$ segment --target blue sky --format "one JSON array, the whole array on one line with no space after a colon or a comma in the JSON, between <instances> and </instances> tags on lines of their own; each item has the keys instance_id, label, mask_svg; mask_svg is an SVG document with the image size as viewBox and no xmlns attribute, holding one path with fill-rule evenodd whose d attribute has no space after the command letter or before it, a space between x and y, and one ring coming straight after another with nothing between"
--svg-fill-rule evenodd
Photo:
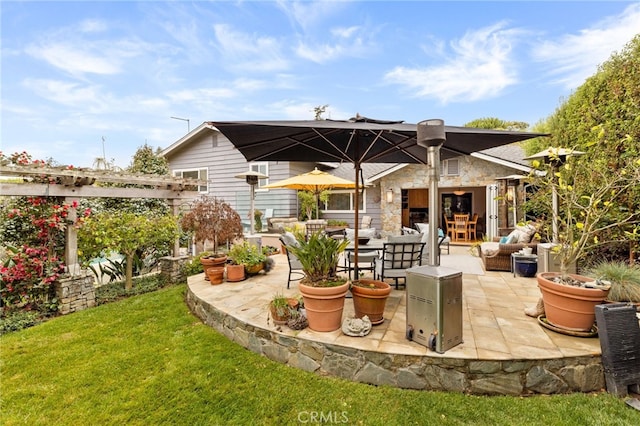
<instances>
[{"instance_id":1,"label":"blue sky","mask_svg":"<svg viewBox=\"0 0 640 426\"><path fill-rule=\"evenodd\" d=\"M550 115L571 92L597 71L596 67L640 32L640 3L615 1L527 2L477 2L290 1L56 2L4 1L0 4L1 24L1 149L5 154L26 150L36 158L52 158L59 163L90 168L103 152L120 167L128 166L136 149L146 143L163 149L206 120L312 119L314 106L329 104L325 118L346 119L358 113L372 118L402 120L413 123L429 118L443 118L448 125L461 125L476 118L489 117L529 122L530 126ZM169 117L189 119L189 123Z\"/></svg>"}]
</instances>

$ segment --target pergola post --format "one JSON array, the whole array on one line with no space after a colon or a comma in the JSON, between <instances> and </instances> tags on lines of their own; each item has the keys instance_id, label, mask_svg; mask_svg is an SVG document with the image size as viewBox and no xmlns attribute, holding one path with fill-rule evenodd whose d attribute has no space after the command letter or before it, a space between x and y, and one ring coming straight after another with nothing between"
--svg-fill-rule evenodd
<instances>
[{"instance_id":1,"label":"pergola post","mask_svg":"<svg viewBox=\"0 0 640 426\"><path fill-rule=\"evenodd\" d=\"M77 219L77 210L74 206L79 202L79 198L75 197L65 197L64 202L70 206L67 218L67 225L65 228L65 262L67 266L69 274L73 276L80 274L80 266L78 262L78 250L77 252L78 234L77 229L74 225Z\"/></svg>"}]
</instances>

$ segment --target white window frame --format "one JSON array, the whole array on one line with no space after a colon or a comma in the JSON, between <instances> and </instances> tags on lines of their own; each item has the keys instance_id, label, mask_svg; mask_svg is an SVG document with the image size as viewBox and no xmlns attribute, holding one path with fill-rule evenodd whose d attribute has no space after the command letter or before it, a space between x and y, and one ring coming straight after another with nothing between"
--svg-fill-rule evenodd
<instances>
[{"instance_id":1,"label":"white window frame","mask_svg":"<svg viewBox=\"0 0 640 426\"><path fill-rule=\"evenodd\" d=\"M342 194L347 193L351 194L350 201L350 210L328 210L325 202L320 204L325 207L320 211L326 213L355 213L354 204L354 194L355 196L354 190L345 189L341 190L329 190L330 194ZM366 194L367 190L365 189L361 196L363 208L358 213L366 213Z\"/></svg>"},{"instance_id":2,"label":"white window frame","mask_svg":"<svg viewBox=\"0 0 640 426\"><path fill-rule=\"evenodd\" d=\"M203 194L208 193L208 168L195 168L191 169L179 169L173 170L173 177L184 178L184 173L197 172L199 180L205 180L207 183L204 185L198 185L198 193ZM204 172L204 178L202 177Z\"/></svg>"},{"instance_id":3,"label":"white window frame","mask_svg":"<svg viewBox=\"0 0 640 426\"><path fill-rule=\"evenodd\" d=\"M249 171L258 172L263 174L269 176L269 162L253 162L249 164ZM261 189L262 186L269 184L269 178L258 179L258 184L255 189L258 191L268 191L268 189Z\"/></svg>"},{"instance_id":4,"label":"white window frame","mask_svg":"<svg viewBox=\"0 0 640 426\"><path fill-rule=\"evenodd\" d=\"M460 160L457 158L451 158L453 159L442 160L440 166L440 176L460 176ZM451 169L454 169L455 166L455 172L451 172Z\"/></svg>"}]
</instances>

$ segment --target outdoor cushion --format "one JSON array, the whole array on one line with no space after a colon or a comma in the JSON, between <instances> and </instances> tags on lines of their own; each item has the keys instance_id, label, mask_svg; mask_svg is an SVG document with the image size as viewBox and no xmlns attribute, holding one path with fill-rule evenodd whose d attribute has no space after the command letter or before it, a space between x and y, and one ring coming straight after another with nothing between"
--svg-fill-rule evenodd
<instances>
[{"instance_id":1,"label":"outdoor cushion","mask_svg":"<svg viewBox=\"0 0 640 426\"><path fill-rule=\"evenodd\" d=\"M388 238L388 242L391 243L420 243L422 239L423 235L422 233L418 233L416 234L405 235L395 236L391 236Z\"/></svg>"},{"instance_id":2,"label":"outdoor cushion","mask_svg":"<svg viewBox=\"0 0 640 426\"><path fill-rule=\"evenodd\" d=\"M376 236L376 229L374 228L368 228L364 229L359 229L358 232L359 238L375 238ZM355 233L355 229L351 228L346 228L345 231L345 236L348 240L353 241Z\"/></svg>"},{"instance_id":3,"label":"outdoor cushion","mask_svg":"<svg viewBox=\"0 0 640 426\"><path fill-rule=\"evenodd\" d=\"M417 234L418 232L418 231L411 228L405 227L404 226L401 228L403 235L408 235Z\"/></svg>"},{"instance_id":4,"label":"outdoor cushion","mask_svg":"<svg viewBox=\"0 0 640 426\"><path fill-rule=\"evenodd\" d=\"M295 237L294 234L288 231L285 231L282 236L283 241L284 241L286 246L290 246L297 247L299 246L299 243Z\"/></svg>"}]
</instances>

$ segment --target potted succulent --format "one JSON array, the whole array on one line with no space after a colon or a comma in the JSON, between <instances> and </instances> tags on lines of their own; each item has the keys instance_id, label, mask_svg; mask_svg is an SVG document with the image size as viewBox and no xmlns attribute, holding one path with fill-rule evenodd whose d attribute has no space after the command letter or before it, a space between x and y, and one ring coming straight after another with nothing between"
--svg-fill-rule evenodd
<instances>
[{"instance_id":1,"label":"potted succulent","mask_svg":"<svg viewBox=\"0 0 640 426\"><path fill-rule=\"evenodd\" d=\"M205 243L207 240L213 244L213 254L201 257L201 261L205 269L211 266L224 266L228 257L219 251L219 244L227 243L243 236L241 219L238 213L220 198L203 196L192 204L189 211L184 214L181 218L180 223L182 230L192 234L196 243Z\"/></svg>"},{"instance_id":2,"label":"potted succulent","mask_svg":"<svg viewBox=\"0 0 640 426\"><path fill-rule=\"evenodd\" d=\"M578 157L569 155L573 152L554 147L545 151L547 162L534 161L530 181L540 188L528 205L535 205L542 214L543 226L553 243L552 251L559 260L560 272L541 272L537 274L538 285L541 290L546 320L557 328L575 331L590 331L595 321L595 307L606 299L609 288L592 278L568 273L569 266L583 259L587 251L603 243L599 238L599 234L606 230L637 219L637 212L625 209L620 204L620 199L632 185L636 185L640 176L640 160L629 161L612 173L603 171L599 168L590 168L587 162L578 163ZM593 192L585 193L580 187L585 172L590 173L588 179L599 184L590 186Z\"/></svg>"},{"instance_id":3,"label":"potted succulent","mask_svg":"<svg viewBox=\"0 0 640 426\"><path fill-rule=\"evenodd\" d=\"M358 280L354 280L351 284L351 290L356 318L368 317L373 325L383 324L384 320L383 314L386 305L386 301L391 291L391 286L384 281L362 278L362 274Z\"/></svg>"},{"instance_id":4,"label":"potted succulent","mask_svg":"<svg viewBox=\"0 0 640 426\"><path fill-rule=\"evenodd\" d=\"M348 279L337 276L337 269L340 255L348 245L348 240L337 240L321 233L313 233L307 240L303 234L299 233L296 236L296 244L287 245L286 249L296 256L301 263L304 276L299 283L299 290L302 295L309 326L312 330L325 332L339 329L341 325L345 299L350 284Z\"/></svg>"},{"instance_id":5,"label":"potted succulent","mask_svg":"<svg viewBox=\"0 0 640 426\"><path fill-rule=\"evenodd\" d=\"M282 325L287 323L292 317L297 316L299 305L297 298L286 297L279 293L276 293L269 303L269 314L275 325Z\"/></svg>"}]
</instances>

